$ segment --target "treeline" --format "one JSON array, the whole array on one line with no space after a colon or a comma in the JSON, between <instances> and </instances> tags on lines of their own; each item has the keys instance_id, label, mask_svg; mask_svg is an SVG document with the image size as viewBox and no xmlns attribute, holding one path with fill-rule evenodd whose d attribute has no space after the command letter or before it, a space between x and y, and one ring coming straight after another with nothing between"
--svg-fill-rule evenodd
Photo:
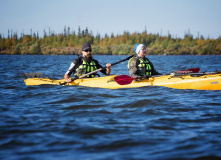
<instances>
[{"instance_id":1,"label":"treeline","mask_svg":"<svg viewBox=\"0 0 221 160\"><path fill-rule=\"evenodd\" d=\"M98 33L95 37L91 31L89 32L88 28L83 30L79 27L77 32L71 32L69 27L64 27L64 31L60 34L56 34L49 29L49 32L44 31L43 37L39 37L39 34L33 33L32 32L28 35L22 34L18 37L18 33L13 33L13 31L8 31L8 37L6 38L0 34L0 54L25 55L33 54L38 55L48 55L53 54L62 55L81 54L81 45L86 42L92 43L92 54L110 54L114 55L133 54L133 48L135 44L140 43L145 44L148 49L148 54L155 55L221 55L221 36L216 39L212 39L208 38L206 39L202 36L195 38L189 33L185 34L184 38L173 38L169 32L167 36L162 36L158 34L147 33L146 29L141 33L136 32L132 34L126 31L121 35L116 35L112 34L108 36L106 33L103 37Z\"/></svg>"}]
</instances>

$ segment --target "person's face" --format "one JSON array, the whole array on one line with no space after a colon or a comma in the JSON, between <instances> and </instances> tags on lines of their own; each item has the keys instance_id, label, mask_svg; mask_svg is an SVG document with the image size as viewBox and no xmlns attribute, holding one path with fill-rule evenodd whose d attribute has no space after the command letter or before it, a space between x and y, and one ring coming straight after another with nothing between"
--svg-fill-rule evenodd
<instances>
[{"instance_id":1,"label":"person's face","mask_svg":"<svg viewBox=\"0 0 221 160\"><path fill-rule=\"evenodd\" d=\"M91 50L92 52L91 48L89 48L85 50L82 50L82 53L83 57L88 58L92 57L91 56Z\"/></svg>"},{"instance_id":2,"label":"person's face","mask_svg":"<svg viewBox=\"0 0 221 160\"><path fill-rule=\"evenodd\" d=\"M146 54L146 48L144 47L142 47L139 52L138 56L142 58L144 58Z\"/></svg>"}]
</instances>

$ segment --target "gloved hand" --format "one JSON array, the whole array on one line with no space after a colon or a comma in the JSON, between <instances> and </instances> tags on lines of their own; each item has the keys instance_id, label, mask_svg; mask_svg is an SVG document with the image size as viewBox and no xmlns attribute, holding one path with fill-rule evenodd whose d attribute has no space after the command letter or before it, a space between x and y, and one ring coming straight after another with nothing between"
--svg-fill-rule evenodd
<instances>
[{"instance_id":1,"label":"gloved hand","mask_svg":"<svg viewBox=\"0 0 221 160\"><path fill-rule=\"evenodd\" d=\"M149 79L149 75L144 75L146 76L142 76L144 77L142 78Z\"/></svg>"},{"instance_id":2,"label":"gloved hand","mask_svg":"<svg viewBox=\"0 0 221 160\"><path fill-rule=\"evenodd\" d=\"M139 80L143 78L143 76L140 76L136 77L136 80Z\"/></svg>"},{"instance_id":3,"label":"gloved hand","mask_svg":"<svg viewBox=\"0 0 221 160\"><path fill-rule=\"evenodd\" d=\"M137 81L139 79L149 79L149 75L143 75L145 76L140 76L136 77Z\"/></svg>"}]
</instances>

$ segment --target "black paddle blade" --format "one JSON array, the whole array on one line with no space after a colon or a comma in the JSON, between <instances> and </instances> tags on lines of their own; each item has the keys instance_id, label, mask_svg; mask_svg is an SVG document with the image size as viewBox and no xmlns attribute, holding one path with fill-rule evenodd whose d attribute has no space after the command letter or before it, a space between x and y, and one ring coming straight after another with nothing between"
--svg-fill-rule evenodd
<instances>
[{"instance_id":1,"label":"black paddle blade","mask_svg":"<svg viewBox=\"0 0 221 160\"><path fill-rule=\"evenodd\" d=\"M124 85L131 84L133 80L137 79L135 78L131 78L130 76L126 75L121 75L114 77L114 80L120 85Z\"/></svg>"},{"instance_id":2,"label":"black paddle blade","mask_svg":"<svg viewBox=\"0 0 221 160\"><path fill-rule=\"evenodd\" d=\"M32 78L43 77L43 74L38 72L34 72L36 73L22 73L21 75L23 79Z\"/></svg>"}]
</instances>

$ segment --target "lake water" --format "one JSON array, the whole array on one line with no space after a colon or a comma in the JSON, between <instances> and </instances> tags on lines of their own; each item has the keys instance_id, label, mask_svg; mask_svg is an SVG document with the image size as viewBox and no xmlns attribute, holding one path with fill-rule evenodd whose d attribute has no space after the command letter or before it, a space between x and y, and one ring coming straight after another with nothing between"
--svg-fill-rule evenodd
<instances>
[{"instance_id":1,"label":"lake water","mask_svg":"<svg viewBox=\"0 0 221 160\"><path fill-rule=\"evenodd\" d=\"M32 72L39 72L43 73L45 77L55 78L63 78L64 74L69 67L70 63L78 56L39 56L35 55L21 56L0 55L0 139L0 159L9 160L25 159L82 160L119 160L174 159L221 159L221 91L185 90L180 90L162 87L149 87L126 89L111 90L107 89L72 86L56 86L52 85L34 86L26 86L21 77L21 73ZM158 72L167 74L174 70L181 70L200 67L200 72L209 71L221 71L221 56L148 56ZM94 56L103 66L108 62L113 63L129 57L125 55L123 56ZM128 74L127 65L127 61L123 63L113 66L111 72L113 74Z\"/></svg>"}]
</instances>

